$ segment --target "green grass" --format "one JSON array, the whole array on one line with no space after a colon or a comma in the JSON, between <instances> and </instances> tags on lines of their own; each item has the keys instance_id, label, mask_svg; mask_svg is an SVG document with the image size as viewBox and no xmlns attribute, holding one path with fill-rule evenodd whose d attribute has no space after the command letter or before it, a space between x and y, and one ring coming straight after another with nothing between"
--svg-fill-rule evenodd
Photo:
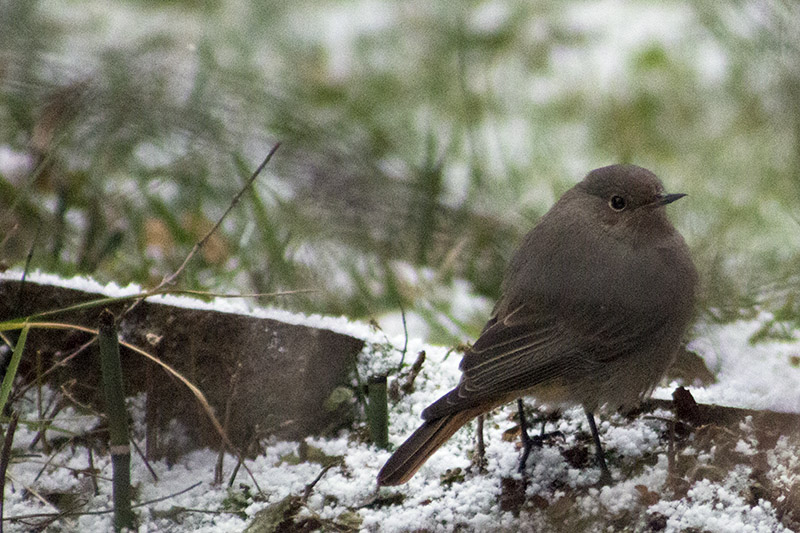
<instances>
[{"instance_id":1,"label":"green grass","mask_svg":"<svg viewBox=\"0 0 800 533\"><path fill-rule=\"evenodd\" d=\"M467 279L477 295L496 298L505 264L519 239L556 198L591 168L614 162L633 162L657 171L669 189L690 194L670 211L692 247L703 280L702 307L717 317L732 317L744 306L786 310L796 286L800 174L800 82L796 8L770 6L758 20L747 15L746 2L722 6L710 1L670 5L687 15L679 40L646 39L626 49L602 31L629 23L625 19L592 29L571 23L563 3L508 0L494 15L485 3L375 2L181 2L164 9L160 3L128 0L109 7L98 2L67 3L47 9L37 2L5 2L0 9L0 146L31 157L33 167L19 175L0 175L0 260L20 267L33 247L32 266L64 274L87 273L101 280L153 284L174 270L276 140L284 143L257 186L226 222L212 249L189 266L182 281L187 288L249 292L315 288L319 291L273 302L299 311L371 318L400 307L428 318L440 343L471 338L484 319L455 320L449 305L451 280ZM433 273L434 287L420 291L398 274L398 264ZM622 70L610 80L599 76L604 62L613 60ZM725 57L725 66L714 75L709 49ZM592 54L611 41L615 57ZM628 8L635 14L657 4L641 1ZM123 15L135 21L123 31L113 25ZM747 37L730 20L750 29ZM455 323L461 334L442 323Z\"/></svg>"}]
</instances>

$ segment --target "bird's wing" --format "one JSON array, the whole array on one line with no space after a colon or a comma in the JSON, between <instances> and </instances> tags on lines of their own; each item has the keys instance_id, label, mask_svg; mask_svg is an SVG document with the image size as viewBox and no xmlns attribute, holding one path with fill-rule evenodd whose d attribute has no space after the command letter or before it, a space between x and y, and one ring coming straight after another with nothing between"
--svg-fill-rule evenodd
<instances>
[{"instance_id":1,"label":"bird's wing","mask_svg":"<svg viewBox=\"0 0 800 533\"><path fill-rule=\"evenodd\" d=\"M599 367L642 347L642 330L633 335L626 327L628 317L624 311L599 308L587 309L574 309L568 313L551 310L534 310L523 304L502 318L493 317L471 349L465 354L461 362L462 378L458 386L426 409L421 416L428 420L510 396L538 386L558 382L562 377L566 383L596 371Z\"/></svg>"}]
</instances>

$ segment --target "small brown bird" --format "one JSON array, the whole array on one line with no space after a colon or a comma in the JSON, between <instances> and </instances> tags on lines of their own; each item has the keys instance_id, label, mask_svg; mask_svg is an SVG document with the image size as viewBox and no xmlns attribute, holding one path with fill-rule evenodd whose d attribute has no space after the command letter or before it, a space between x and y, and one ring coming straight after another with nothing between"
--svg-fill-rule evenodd
<instances>
[{"instance_id":1,"label":"small brown bird","mask_svg":"<svg viewBox=\"0 0 800 533\"><path fill-rule=\"evenodd\" d=\"M422 411L423 424L392 455L378 474L378 485L396 485L408 481L426 460L464 424L487 411L526 395L553 406L582 405L586 411L605 481L610 480L592 412L602 406L614 409L634 406L652 391L672 362L693 313L697 274L685 242L667 218L664 206L686 195L665 193L659 178L646 169L631 165L614 165L593 170L583 180L565 193L524 239L511 262L503 283L503 293L478 340L465 354L460 365L463 374L458 386Z\"/></svg>"}]
</instances>

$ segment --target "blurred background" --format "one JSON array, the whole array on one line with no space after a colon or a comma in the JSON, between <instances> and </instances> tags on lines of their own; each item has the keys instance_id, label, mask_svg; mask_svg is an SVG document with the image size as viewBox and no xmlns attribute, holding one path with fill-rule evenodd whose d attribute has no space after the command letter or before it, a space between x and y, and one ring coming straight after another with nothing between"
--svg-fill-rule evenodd
<instances>
[{"instance_id":1,"label":"blurred background","mask_svg":"<svg viewBox=\"0 0 800 533\"><path fill-rule=\"evenodd\" d=\"M671 192L686 192L690 197L670 207L670 215L691 246L704 283L699 311L706 320L725 321L767 309L778 322L799 325L800 208L800 4L788 1L560 1L300 0L66 1L0 0L0 260L3 268L26 268L152 287L177 268L195 243L208 231L276 141L283 143L272 162L181 278L181 288L243 293L311 289L315 292L259 300L259 304L378 321L386 330L402 331L401 309L412 334L441 344L474 340L498 295L504 268L518 241L559 196L593 168L617 162L635 163L655 171Z\"/></svg>"}]
</instances>

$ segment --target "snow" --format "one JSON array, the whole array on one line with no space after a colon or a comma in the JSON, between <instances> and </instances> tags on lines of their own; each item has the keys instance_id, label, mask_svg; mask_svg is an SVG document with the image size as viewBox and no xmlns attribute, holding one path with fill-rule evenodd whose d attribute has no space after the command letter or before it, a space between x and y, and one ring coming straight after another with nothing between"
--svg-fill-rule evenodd
<instances>
[{"instance_id":1,"label":"snow","mask_svg":"<svg viewBox=\"0 0 800 533\"><path fill-rule=\"evenodd\" d=\"M211 301L203 301L188 296L163 294L147 298L148 302L159 303L178 307L211 310L227 313L236 313L255 317L272 319L291 324L322 328L364 339L374 343L398 340L399 339L387 339L368 325L351 321L344 317L332 317L316 315L308 316L276 308L252 307L242 298L229 298L219 297ZM26 274L26 280L34 283L47 284L59 287L68 288L110 297L122 297L143 293L144 289L136 284L130 284L124 287L111 283L105 286L87 277L78 276L66 279L36 270ZM14 269L0 274L0 279L17 280L21 279L23 273Z\"/></svg>"},{"instance_id":2,"label":"snow","mask_svg":"<svg viewBox=\"0 0 800 533\"><path fill-rule=\"evenodd\" d=\"M320 8L312 11L306 10L298 11L294 22L295 34L312 37L320 40L326 50L327 58L328 76L332 79L344 79L357 66L352 59L358 55L353 52L360 37L372 34L391 25L394 21L394 7L388 3L371 0L362 0L350 3L345 7L338 5L331 9Z\"/></svg>"},{"instance_id":3,"label":"snow","mask_svg":"<svg viewBox=\"0 0 800 533\"><path fill-rule=\"evenodd\" d=\"M761 500L755 507L744 501L732 481L721 486L708 480L701 480L690 490L685 500L658 503L651 507L652 511L660 513L667 517L667 530L682 531L692 528L698 528L702 531L775 533L788 530L774 520L774 510L769 502Z\"/></svg>"},{"instance_id":4,"label":"snow","mask_svg":"<svg viewBox=\"0 0 800 533\"><path fill-rule=\"evenodd\" d=\"M329 469L314 487L302 511L321 520L336 520L345 512L356 510L362 531L403 532L423 526L430 531L472 530L523 531L548 527L544 516L524 508L518 515L500 509L501 478L523 479L516 469L519 458L518 442L505 440L502 433L513 426L514 405L496 410L485 422L487 472L479 473L471 469L469 454L474 448L475 428L471 423L454 435L405 486L377 489L374 476L391 452L374 448L347 430L332 438L308 437L305 442L326 455L342 457L342 464ZM655 459L634 473L612 468L614 484L597 489L591 486L600 478L596 467L574 467L567 462L562 451L575 446L589 431L581 409L566 410L559 421L546 427L563 433L555 442L533 450L528 461L526 498L543 498L549 509L568 504L586 523L610 516L620 516L642 506L642 487L661 496L667 477L666 451L659 437L671 413L665 412L628 421L620 415L601 413L599 428L607 453L626 466L649 454ZM160 477L156 483L138 455L132 457L132 478L140 503L192 489L136 510L142 522L138 531L204 531L210 533L241 531L257 512L291 495L301 495L324 468L319 463L288 460L298 454L298 442L266 441L264 454L246 462L264 493L263 499L248 499L242 517L221 505L231 492L225 487L211 484L218 453L207 449L191 452L170 465L163 461L150 463ZM763 314L752 320L696 326L691 345L718 375L719 381L707 388L690 388L698 401L798 412L798 370L788 365L788 355L800 352L800 340L752 344L747 341L769 315ZM747 485L750 466L739 465L716 481L700 478L681 499L660 498L646 508L647 516L662 516L668 532L694 527L704 531L785 531L770 501L749 502L740 488ZM48 461L47 455L15 461L9 468L5 517L57 511L30 495L29 489L75 493L94 510L111 508L110 464L106 454L93 453L100 494L93 496L86 448L65 446ZM387 339L367 325L343 318L309 317L280 310L250 306L239 299L218 299L210 304L184 296L159 296L153 299L176 305L281 319L310 326L330 328L366 339L368 344L359 363L360 373L381 372L399 365L404 338L393 338L394 349L387 349ZM458 354L409 338L405 362L411 364L415 352L425 349L427 358L413 392L390 404L390 441L395 447L419 425L419 412L459 380ZM796 442L785 436L765 455L772 484L787 491L797 484L800 464ZM29 273L28 282L52 284L111 296L138 294L141 287L103 286L85 277L66 279L39 272ZM111 514L61 519L62 531L108 530ZM69 408L61 411L52 425L80 433L92 427L96 419ZM744 457L759 453L751 419L745 419L740 426L744 436L735 444L734 451ZM16 405L25 419L37 419L34 390ZM14 445L21 449L34 439L36 426L19 425ZM135 431L143 434L142 396L130 399ZM705 452L688 447L680 452L705 465L714 459L715 449ZM251 478L241 469L231 491L235 494L247 485L251 494L256 493ZM461 468L464 481L444 482L446 471ZM402 497L390 504L375 505L374 500L398 494ZM225 457L225 480L230 475L236 459ZM8 531L24 531L19 521L5 523ZM0 279L19 279L22 273L8 270ZM178 507L208 512L174 512ZM59 434L51 430L46 434L51 441ZM746 379L738 374L747 368Z\"/></svg>"},{"instance_id":5,"label":"snow","mask_svg":"<svg viewBox=\"0 0 800 533\"><path fill-rule=\"evenodd\" d=\"M355 508L365 531L399 532L417 530L533 531L546 529L548 523L539 515L524 510L519 516L500 509L501 477L517 478L518 443L505 441L502 433L513 425L511 405L492 413L486 422L487 472L465 472L463 482L444 484L439 478L447 469L469 469L475 430L472 423L458 432L404 487L376 490L375 475L390 453L364 443L349 431L328 439L310 438L306 442L330 456L343 456L343 465L329 470L313 488L306 510L330 521ZM644 15L641 6L614 0L575 4L567 16L577 28L587 28L598 33L591 49L558 49L553 58L557 76L540 80L532 98L547 98L591 78L601 87L624 91L630 52L649 42L671 49L685 44L696 47L697 68L711 82L722 78L727 69L725 56L711 40L685 39L685 34L674 29L691 25L691 9L678 4L651 6ZM527 497L543 497L552 508L568 498L568 489L583 488L571 509L582 517L618 516L640 504L640 486L659 493L666 481L667 459L658 436L665 422L641 417L628 423L617 415L600 415L600 432L608 453L623 457L628 464L646 454L657 453L654 463L635 473L614 470L615 484L598 489L589 487L600 476L596 468L571 467L558 448L577 445L577 434L589 431L580 408L566 411L555 427L565 435L558 444L533 450L528 465ZM428 355L414 392L391 404L390 440L395 447L419 425L419 412L459 380L458 355L419 340L425 332L420 316L406 317L411 339L406 339L397 315L382 318L383 332L343 317L309 316L250 305L245 299L218 298L208 303L184 296L168 295L149 298L152 302L267 318L328 329L364 339L369 343L358 365L361 375L384 372L399 365L401 347L408 341L405 363L410 364L421 349ZM700 323L694 329L689 349L700 355L719 380L715 384L690 390L698 402L800 413L800 369L789 361L800 352L800 339L751 343L751 336L774 317L764 312L754 318L726 324ZM218 453L204 449L182 456L174 465L162 460L151 464L160 477L156 483L138 455L132 457L132 477L139 503L192 489L137 510L142 521L138 532L197 531L211 533L242 531L248 521L222 508L228 489L211 484ZM770 501L747 502L742 492L750 473L739 466L719 481L697 480L684 497L660 500L646 507L648 515L664 515L666 531L754 532L785 531ZM37 457L16 457L10 466L5 494L4 518L59 510L39 500L31 490L73 492L98 511L111 506L110 465L107 455L93 454L100 494L93 496L86 448L66 446L50 457L36 448ZM96 42L84 30L67 44L72 56L64 61L80 72L89 72L98 51L132 42L178 22L177 32L185 37L187 66L192 63L194 44L205 30L193 19L152 15L144 24L125 7L108 10L105 3L89 2L89 12L65 9L50 1L44 4L83 28L88 20L105 20L105 41ZM297 17L298 33L321 40L328 54L328 76L344 78L354 67L351 54L359 38L393 23L393 10L387 4L366 0L320 10L315 18ZM247 463L264 492L263 501L252 499L243 511L249 520L259 511L289 495L301 494L324 467L312 462L293 463L285 458L298 452L298 442L269 441L263 454ZM800 458L796 441L782 435L766 456L770 481L783 490L799 486ZM34 271L27 280L116 297L140 293L139 286L102 285L85 277L66 279ZM510 120L497 143L521 161L529 158L529 128L524 122ZM112 518L107 514L59 519L54 531L110 531ZM59 413L52 425L80 434L93 426L97 419L66 408ZM476 28L490 30L509 16L502 3L486 2L472 22ZM0 165L11 178L27 175L31 160L0 145ZM453 309L473 309L468 287L453 282ZM737 440L733 451L745 457L760 453L755 436ZM27 450L37 427L19 424L14 447ZM37 419L33 390L15 405L27 420ZM708 464L715 453L686 446L680 453ZM401 494L403 500L389 505L370 505L375 496ZM134 419L141 426L141 397L130 400ZM567 164L576 176L585 171L587 162L576 160ZM244 484L255 490L245 472L240 471L232 492ZM464 191L456 185L456 164L449 166L448 187ZM675 383L655 390L655 397L670 398ZM8 531L27 531L29 527L16 521L4 523ZM551 191L535 191L537 202L549 203ZM207 512L182 512L166 518L165 513L179 507ZM230 475L236 459L225 457L225 478ZM0 279L20 279L20 271L0 273ZM574 144L583 133L570 130L568 139ZM149 159L158 148L142 149L141 156ZM51 441L63 434L48 430ZM276 60L265 53L265 65Z\"/></svg>"},{"instance_id":6,"label":"snow","mask_svg":"<svg viewBox=\"0 0 800 533\"><path fill-rule=\"evenodd\" d=\"M800 412L800 368L790 364L792 356L796 356L800 347L800 338L795 334L793 340L751 342L752 337L764 324L772 321L774 317L769 313L763 312L752 320L741 320L726 324L704 324L697 326L696 337L687 348L701 356L710 370L717 376L718 382L703 389L691 390L697 402L753 409L765 409L782 412ZM655 392L654 396L667 398L675 386Z\"/></svg>"},{"instance_id":7,"label":"snow","mask_svg":"<svg viewBox=\"0 0 800 533\"><path fill-rule=\"evenodd\" d=\"M14 183L18 183L22 181L24 177L29 175L31 171L35 166L34 158L30 154L18 152L13 150L9 147L4 145L0 145L0 171L9 182Z\"/></svg>"}]
</instances>

